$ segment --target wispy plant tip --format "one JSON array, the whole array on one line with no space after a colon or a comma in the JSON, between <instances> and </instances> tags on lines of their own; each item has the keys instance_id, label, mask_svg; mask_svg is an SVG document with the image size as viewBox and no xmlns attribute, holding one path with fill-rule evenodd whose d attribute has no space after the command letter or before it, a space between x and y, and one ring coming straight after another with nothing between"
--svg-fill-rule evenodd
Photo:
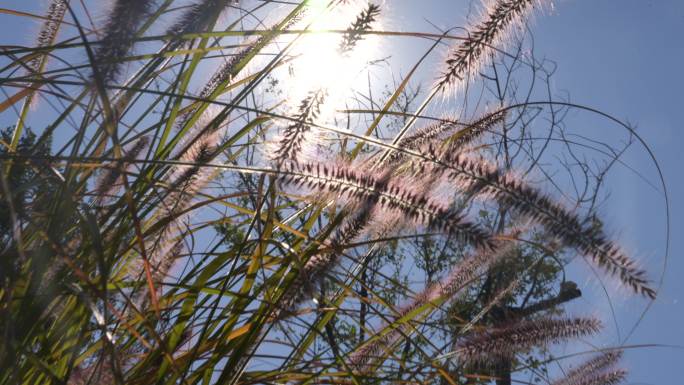
<instances>
[{"instance_id":1,"label":"wispy plant tip","mask_svg":"<svg viewBox=\"0 0 684 385\"><path fill-rule=\"evenodd\" d=\"M468 34L461 43L451 50L444 64L445 68L437 82L437 87L443 90L453 86L457 83L476 73L481 68L483 61L487 59L487 52L504 36L511 25L521 21L525 14L537 0L497 0L492 3L482 20L476 23L474 27L468 30Z\"/></svg>"}]
</instances>

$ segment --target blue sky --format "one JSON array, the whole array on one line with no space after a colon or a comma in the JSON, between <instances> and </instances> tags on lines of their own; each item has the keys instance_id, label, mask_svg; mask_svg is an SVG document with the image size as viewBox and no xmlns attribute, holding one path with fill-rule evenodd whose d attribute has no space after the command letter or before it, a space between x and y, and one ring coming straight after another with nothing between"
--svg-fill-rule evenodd
<instances>
[{"instance_id":1,"label":"blue sky","mask_svg":"<svg viewBox=\"0 0 684 385\"><path fill-rule=\"evenodd\" d=\"M670 198L670 253L663 286L657 299L627 344L662 344L684 346L684 263L682 259L684 227L684 131L681 124L684 83L681 67L684 60L684 0L558 0L553 7L537 14L532 24L537 54L558 62L558 69L553 81L554 91L567 91L573 102L594 107L633 124L654 153L662 168ZM662 194L625 168L618 168L609 176L607 188L612 194L602 209L609 226L620 238L627 248L635 253L655 278L662 274L665 249L666 213ZM394 19L392 27L401 24L403 29L439 32L430 24L443 28L463 25L466 0L386 0L385 4ZM666 384L677 383L684 360L683 348L644 347L628 350L626 366L631 372L628 384ZM37 31L38 26L16 17L0 14L0 33L3 43L30 43L29 33ZM646 301L616 298L614 303L622 338L628 332L646 305ZM644 175L652 184L659 186L656 170L644 149L636 146L626 154L625 161ZM582 116L575 116L572 121L592 134L607 140L624 134L615 125L601 124ZM1 7L37 13L46 2L39 0L3 0ZM586 301L579 304L602 313L608 302L590 303ZM615 332L606 343L616 343L618 339ZM1 118L0 122L4 125L13 119Z\"/></svg>"}]
</instances>

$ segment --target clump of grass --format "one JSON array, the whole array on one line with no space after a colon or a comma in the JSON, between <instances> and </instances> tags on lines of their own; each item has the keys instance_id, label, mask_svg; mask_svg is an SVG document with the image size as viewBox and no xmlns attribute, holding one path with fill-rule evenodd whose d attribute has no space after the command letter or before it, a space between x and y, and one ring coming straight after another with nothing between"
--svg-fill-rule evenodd
<instances>
[{"instance_id":1,"label":"clump of grass","mask_svg":"<svg viewBox=\"0 0 684 385\"><path fill-rule=\"evenodd\" d=\"M344 8L349 28L337 30L330 46L343 61L364 48L360 43L368 34L410 36L412 32L372 31L381 16L379 5L352 1L287 3L289 14L269 29L261 19L281 11L271 2L193 1L168 28L159 22L178 2L147 0L114 0L98 41L76 43L72 36L60 44L57 32L70 2L53 0L28 68L43 73L48 49L58 55L64 49L95 47L93 77L107 84L118 80L123 62L141 67L114 98L116 119L109 119L107 101L88 84L62 80L81 75L77 65L56 69L47 95L59 102L59 117L47 125L49 133L69 128L64 147L49 156L12 152L22 128L18 125L0 171L0 191L9 198L2 211L17 214L14 205L21 204L21 221L14 216L1 224L13 233L0 239L0 330L8 342L0 345L0 383L107 384L288 383L326 382L348 377L358 381L425 382L473 375L472 368L504 367L511 373L520 354L544 354L533 349L597 334L602 325L596 319L526 315L511 306L545 297L525 310L547 304L554 314L559 304L582 293L548 299L551 289L530 278L534 273L556 283L565 265L564 255L579 253L647 298L656 294L643 270L581 210L569 210L531 179L521 177L512 161L500 161L496 142L519 145L519 154L535 148L524 110L514 100L497 100L498 109L457 119L426 117L434 95L478 75L496 47L536 4L534 0L498 0L489 2L481 18L449 53L434 91L417 111L394 109L410 78L384 96L385 104L356 90L353 101L363 108L328 109L338 90L330 83L304 87L310 93L299 99L278 93L279 71L300 59L290 51L300 37L321 31L293 30L294 24L315 25L316 17ZM626 372L615 368L622 352L600 354L570 372L553 385L618 384ZM425 117L434 122L409 133L410 123L391 141L385 134L395 113L411 122ZM157 27L166 33L144 38L146 48L157 44L158 52L130 55L143 30ZM418 253L424 253L424 286L406 273L406 263L418 264ZM205 76L203 62L218 55L224 59L207 82L190 92ZM213 31L221 12L234 7L227 31ZM240 47L222 45L227 36L247 37ZM314 143L310 136L327 130L339 134ZM525 125L519 138L511 138L510 127ZM135 142L119 143L118 138L139 138ZM285 116L274 112L295 105ZM258 360L270 370L250 366ZM454 362L440 362L446 356L459 358ZM436 115L448 116L443 104ZM47 181L37 184L34 173ZM314 308L304 306L313 297Z\"/></svg>"}]
</instances>

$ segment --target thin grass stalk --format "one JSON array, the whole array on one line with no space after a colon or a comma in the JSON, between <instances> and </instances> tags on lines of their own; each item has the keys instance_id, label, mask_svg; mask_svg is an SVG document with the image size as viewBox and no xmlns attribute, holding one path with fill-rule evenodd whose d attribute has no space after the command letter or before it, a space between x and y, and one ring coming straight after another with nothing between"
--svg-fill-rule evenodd
<instances>
[{"instance_id":1,"label":"thin grass stalk","mask_svg":"<svg viewBox=\"0 0 684 385\"><path fill-rule=\"evenodd\" d=\"M100 177L95 186L95 194L94 205L101 205L108 197L113 195L122 186L121 179L122 173L125 173L140 154L149 144L149 137L143 136L136 141L133 147L126 152L122 158L113 164L106 166L107 168L105 172Z\"/></svg>"}]
</instances>

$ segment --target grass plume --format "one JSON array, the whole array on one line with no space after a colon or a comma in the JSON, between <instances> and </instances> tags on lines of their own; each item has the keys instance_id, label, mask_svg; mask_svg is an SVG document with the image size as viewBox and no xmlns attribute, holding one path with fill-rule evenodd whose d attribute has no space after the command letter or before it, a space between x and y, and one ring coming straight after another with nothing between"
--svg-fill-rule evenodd
<instances>
[{"instance_id":1,"label":"grass plume","mask_svg":"<svg viewBox=\"0 0 684 385\"><path fill-rule=\"evenodd\" d=\"M49 5L45 20L42 26L37 39L37 48L49 47L55 43L59 29L67 9L67 0L53 0ZM27 64L30 69L35 72L41 72L42 68L47 61L48 55L44 54L38 54L38 56L34 58Z\"/></svg>"},{"instance_id":2,"label":"grass plume","mask_svg":"<svg viewBox=\"0 0 684 385\"><path fill-rule=\"evenodd\" d=\"M105 83L114 80L121 70L121 59L125 57L133 46L138 29L152 8L155 2L154 0L115 0L105 23L102 33L102 38L98 47L95 53L95 64L97 67L95 74L100 76Z\"/></svg>"},{"instance_id":3,"label":"grass plume","mask_svg":"<svg viewBox=\"0 0 684 385\"><path fill-rule=\"evenodd\" d=\"M545 346L553 343L557 343L595 334L601 329L601 323L595 319L586 318L560 319L545 318L521 321L513 324L489 328L485 330L471 333L458 342L459 357L463 363L474 364L489 364L512 358L514 354L525 351L538 346Z\"/></svg>"},{"instance_id":4,"label":"grass plume","mask_svg":"<svg viewBox=\"0 0 684 385\"><path fill-rule=\"evenodd\" d=\"M605 378L601 376L608 374L612 378L620 371L611 370L619 361L624 353L620 349L618 351L610 351L599 355L587 361L570 371L562 378L553 382L552 385L594 385L603 384L603 382L596 382L596 379Z\"/></svg>"},{"instance_id":5,"label":"grass plume","mask_svg":"<svg viewBox=\"0 0 684 385\"><path fill-rule=\"evenodd\" d=\"M191 5L167 31L168 34L176 36L188 33L200 32L204 32L209 25L216 21L221 12L233 4L237 4L237 0L201 0Z\"/></svg>"},{"instance_id":6,"label":"grass plume","mask_svg":"<svg viewBox=\"0 0 684 385\"><path fill-rule=\"evenodd\" d=\"M444 63L444 68L440 77L437 82L437 88L444 90L469 77L477 74L487 57L487 51L504 36L511 25L521 21L526 13L537 0L496 0L484 13L483 18L472 27L468 29L468 34L462 42L452 49Z\"/></svg>"},{"instance_id":7,"label":"grass plume","mask_svg":"<svg viewBox=\"0 0 684 385\"><path fill-rule=\"evenodd\" d=\"M567 246L572 247L588 257L598 266L610 274L617 277L635 292L649 298L655 298L656 292L650 286L645 272L613 242L607 239L601 230L554 202L535 188L529 185L510 172L502 172L483 159L477 159L461 154L447 154L439 162L438 168L442 169L448 179L459 185L470 185L469 189L495 200L505 207L509 207L542 225ZM424 163L418 163L415 167L417 173L428 172ZM434 168L429 172L438 172ZM433 152L439 153L438 149Z\"/></svg>"},{"instance_id":8,"label":"grass plume","mask_svg":"<svg viewBox=\"0 0 684 385\"><path fill-rule=\"evenodd\" d=\"M352 51L361 39L362 39L365 32L369 31L372 25L376 20L380 13L380 6L370 3L362 12L345 32L339 46L338 51L342 56Z\"/></svg>"},{"instance_id":9,"label":"grass plume","mask_svg":"<svg viewBox=\"0 0 684 385\"><path fill-rule=\"evenodd\" d=\"M627 375L627 371L620 369L614 369L605 372L596 374L583 376L575 378L573 382L570 383L573 385L616 385L621 383L625 380ZM555 381L552 385L556 385Z\"/></svg>"},{"instance_id":10,"label":"grass plume","mask_svg":"<svg viewBox=\"0 0 684 385\"><path fill-rule=\"evenodd\" d=\"M299 162L300 155L306 142L306 135L310 130L312 125L320 113L320 109L327 95L325 90L321 89L310 93L300 103L297 114L295 117L295 121L291 123L285 128L281 138L274 152L274 160L278 165L288 161Z\"/></svg>"},{"instance_id":11,"label":"grass plume","mask_svg":"<svg viewBox=\"0 0 684 385\"><path fill-rule=\"evenodd\" d=\"M456 239L479 248L489 249L493 248L491 236L477 225L466 220L464 215L445 208L423 195L419 195L413 192L406 186L399 183L389 183L385 185L374 175L364 173L344 165L328 165L316 163L304 163L299 165L293 164L287 165L282 170L281 181L289 185L306 188L316 193L333 194L359 205L370 203L376 204L388 213L396 212L402 214L405 218L434 231L439 231L452 236Z\"/></svg>"}]
</instances>

